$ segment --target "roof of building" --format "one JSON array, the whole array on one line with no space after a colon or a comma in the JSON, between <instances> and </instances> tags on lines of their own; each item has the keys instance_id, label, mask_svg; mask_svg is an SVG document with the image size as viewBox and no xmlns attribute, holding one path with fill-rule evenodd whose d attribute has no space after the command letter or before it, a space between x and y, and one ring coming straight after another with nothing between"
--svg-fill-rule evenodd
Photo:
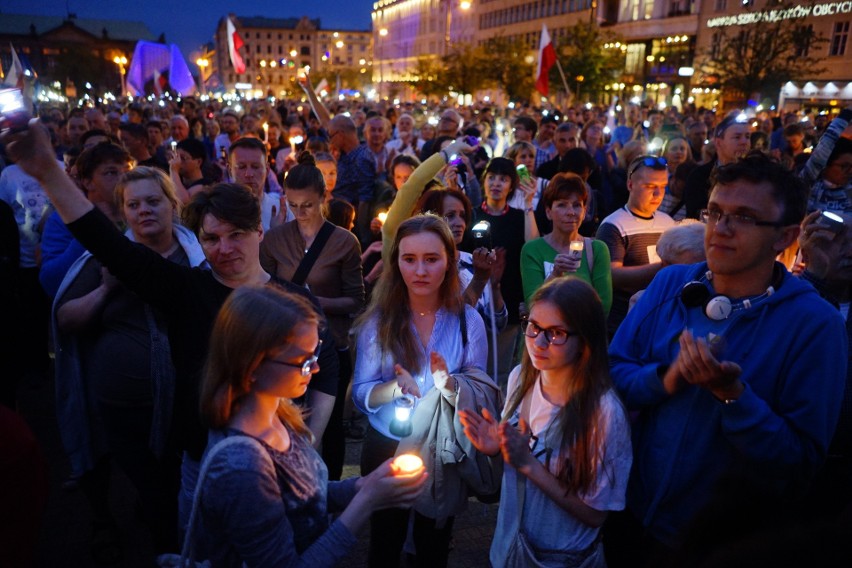
<instances>
[{"instance_id":1,"label":"roof of building","mask_svg":"<svg viewBox=\"0 0 852 568\"><path fill-rule=\"evenodd\" d=\"M250 17L246 17L236 16L241 28L263 28L297 30L299 24L304 20L318 31L333 31L357 33L369 33L369 30L346 29L336 28L323 28L321 24L321 18L310 19L305 17L301 18L270 18L258 16Z\"/></svg>"},{"instance_id":2,"label":"roof of building","mask_svg":"<svg viewBox=\"0 0 852 568\"><path fill-rule=\"evenodd\" d=\"M105 29L109 39L130 41L145 40L155 41L157 38L144 23L135 21L68 18L57 16L45 16L14 14L0 14L0 34L7 35L28 35L33 26L37 35L41 35L68 23L96 37L102 37Z\"/></svg>"},{"instance_id":3,"label":"roof of building","mask_svg":"<svg viewBox=\"0 0 852 568\"><path fill-rule=\"evenodd\" d=\"M271 18L257 16L253 17L237 17L243 28L268 28L295 29L301 20L301 18ZM319 17L315 19L311 19L308 21L318 29L322 28Z\"/></svg>"}]
</instances>

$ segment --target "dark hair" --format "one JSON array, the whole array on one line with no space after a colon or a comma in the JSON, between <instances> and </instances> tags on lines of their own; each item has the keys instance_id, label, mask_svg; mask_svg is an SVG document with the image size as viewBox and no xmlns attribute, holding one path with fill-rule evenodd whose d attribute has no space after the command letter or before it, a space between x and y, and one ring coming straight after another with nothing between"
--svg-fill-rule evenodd
<instances>
[{"instance_id":1,"label":"dark hair","mask_svg":"<svg viewBox=\"0 0 852 568\"><path fill-rule=\"evenodd\" d=\"M99 137L99 136L107 138L109 143L120 145L120 141L115 135L100 129L93 129L85 132L81 137L79 143L81 147L84 147L86 142L90 139L94 137Z\"/></svg>"},{"instance_id":2,"label":"dark hair","mask_svg":"<svg viewBox=\"0 0 852 568\"><path fill-rule=\"evenodd\" d=\"M146 130L153 127L156 128L162 132L163 128L163 122L159 120L153 119L154 120L149 120L145 125Z\"/></svg>"},{"instance_id":3,"label":"dark hair","mask_svg":"<svg viewBox=\"0 0 852 568\"><path fill-rule=\"evenodd\" d=\"M428 155L425 155L424 158L428 158L437 153L441 150L441 146L444 142L448 141L452 141L455 139L450 136L439 136L434 139L430 148Z\"/></svg>"},{"instance_id":4,"label":"dark hair","mask_svg":"<svg viewBox=\"0 0 852 568\"><path fill-rule=\"evenodd\" d=\"M852 140L841 137L837 141L833 150L826 163L829 165L838 159L843 155L848 154L852 154Z\"/></svg>"},{"instance_id":5,"label":"dark hair","mask_svg":"<svg viewBox=\"0 0 852 568\"><path fill-rule=\"evenodd\" d=\"M400 154L395 156L391 163L389 170L390 180L392 183L396 167L401 164L407 165L414 170L418 168L421 164L420 160L415 157L405 154Z\"/></svg>"},{"instance_id":6,"label":"dark hair","mask_svg":"<svg viewBox=\"0 0 852 568\"><path fill-rule=\"evenodd\" d=\"M572 276L550 281L535 292L530 303L530 309L543 302L553 305L561 318L578 339L578 355L569 379L565 381L564 390L568 401L558 412L555 423L561 433L560 451L561 461L558 465L556 476L565 486L584 493L593 492L597 486L597 469L608 457L603 455L605 434L599 426L601 399L612 387L608 362L606 320L601 301L596 292L587 282ZM524 348L518 387L510 396L504 418L511 417L525 396L535 386L539 373L533 366L528 350Z\"/></svg>"},{"instance_id":7,"label":"dark hair","mask_svg":"<svg viewBox=\"0 0 852 568\"><path fill-rule=\"evenodd\" d=\"M107 163L129 164L132 160L130 154L121 146L111 143L102 143L83 151L79 156L75 162L80 179L87 180L91 179L94 174L95 169L102 164Z\"/></svg>"},{"instance_id":8,"label":"dark hair","mask_svg":"<svg viewBox=\"0 0 852 568\"><path fill-rule=\"evenodd\" d=\"M466 226L470 226L472 219L472 206L468 197L462 192L458 190L449 189L431 189L423 193L416 206L415 211L421 213L433 213L442 217L444 214L443 204L446 197L452 197L458 200L462 203L464 210L464 217Z\"/></svg>"},{"instance_id":9,"label":"dark hair","mask_svg":"<svg viewBox=\"0 0 852 568\"><path fill-rule=\"evenodd\" d=\"M559 160L559 172L569 172L582 176L584 172L589 173L594 172L597 166L595 160L588 151L583 148L574 148L568 150L564 156Z\"/></svg>"},{"instance_id":10,"label":"dark hair","mask_svg":"<svg viewBox=\"0 0 852 568\"><path fill-rule=\"evenodd\" d=\"M191 200L184 208L182 214L182 223L199 236L204 218L209 214L221 221L230 223L239 229L247 231L255 231L261 227L261 214L260 205L256 196L245 186L233 183L220 183L212 186L209 190L196 193Z\"/></svg>"},{"instance_id":11,"label":"dark hair","mask_svg":"<svg viewBox=\"0 0 852 568\"><path fill-rule=\"evenodd\" d=\"M535 120L529 117L525 116L518 116L513 122L513 127L520 125L525 129L531 132L532 137L536 136L538 129L538 125Z\"/></svg>"},{"instance_id":12,"label":"dark hair","mask_svg":"<svg viewBox=\"0 0 852 568\"><path fill-rule=\"evenodd\" d=\"M308 139L305 146L306 150L307 150L313 154L322 153L329 153L329 144L328 140L322 137L318 136L313 136Z\"/></svg>"},{"instance_id":13,"label":"dark hair","mask_svg":"<svg viewBox=\"0 0 852 568\"><path fill-rule=\"evenodd\" d=\"M484 188L484 180L488 174L503 175L510 177L511 183L509 194L519 186L520 182L518 173L515 165L513 161L504 157L497 157L490 160L482 174L482 184Z\"/></svg>"},{"instance_id":14,"label":"dark hair","mask_svg":"<svg viewBox=\"0 0 852 568\"><path fill-rule=\"evenodd\" d=\"M554 176L547 185L542 196L542 200L546 208L551 208L554 202L561 199L567 199L574 195L578 196L584 205L588 205L589 194L588 189L584 181L579 175L569 172L563 172Z\"/></svg>"},{"instance_id":15,"label":"dark hair","mask_svg":"<svg viewBox=\"0 0 852 568\"><path fill-rule=\"evenodd\" d=\"M354 221L356 214L355 208L348 202L342 199L334 198L328 204L327 220L335 225L350 231L350 227Z\"/></svg>"},{"instance_id":16,"label":"dark hair","mask_svg":"<svg viewBox=\"0 0 852 568\"><path fill-rule=\"evenodd\" d=\"M176 148L184 151L194 159L199 159L203 162L206 161L207 155L207 151L203 143L199 140L189 137L184 140L179 142L178 141Z\"/></svg>"},{"instance_id":17,"label":"dark hair","mask_svg":"<svg viewBox=\"0 0 852 568\"><path fill-rule=\"evenodd\" d=\"M804 136L805 132L803 126L799 123L793 123L785 126L783 130L783 136L785 137L799 135Z\"/></svg>"},{"instance_id":18,"label":"dark hair","mask_svg":"<svg viewBox=\"0 0 852 568\"><path fill-rule=\"evenodd\" d=\"M267 153L265 144L257 138L249 137L241 137L230 145L228 152L230 157L236 149L241 148L260 151L265 162Z\"/></svg>"},{"instance_id":19,"label":"dark hair","mask_svg":"<svg viewBox=\"0 0 852 568\"><path fill-rule=\"evenodd\" d=\"M711 177L711 185L714 189L719 185L730 185L741 180L754 184L767 183L772 187L772 197L781 208L783 212L780 221L786 225L800 224L806 213L808 190L799 177L791 174L789 170L759 151L751 151L745 156L732 163L717 167Z\"/></svg>"},{"instance_id":20,"label":"dark hair","mask_svg":"<svg viewBox=\"0 0 852 568\"><path fill-rule=\"evenodd\" d=\"M147 128L141 124L131 123L124 123L119 126L119 128L123 135L129 135L136 139L143 139L147 140L148 138Z\"/></svg>"},{"instance_id":21,"label":"dark hair","mask_svg":"<svg viewBox=\"0 0 852 568\"><path fill-rule=\"evenodd\" d=\"M727 115L716 127L714 131L714 138L722 138L726 130L732 126L739 124L744 125L745 121L741 117L741 113L738 111L734 111Z\"/></svg>"},{"instance_id":22,"label":"dark hair","mask_svg":"<svg viewBox=\"0 0 852 568\"><path fill-rule=\"evenodd\" d=\"M316 166L316 162L314 157L310 152L304 151L299 153L297 158L298 164L289 170L284 180L285 193L287 189L298 190L310 190L321 197L324 196L326 190L325 183L322 173Z\"/></svg>"}]
</instances>

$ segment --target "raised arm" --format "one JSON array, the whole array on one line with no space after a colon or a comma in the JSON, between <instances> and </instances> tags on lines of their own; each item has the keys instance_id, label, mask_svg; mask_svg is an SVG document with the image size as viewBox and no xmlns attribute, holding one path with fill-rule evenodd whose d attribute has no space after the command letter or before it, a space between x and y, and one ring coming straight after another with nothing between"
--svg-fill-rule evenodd
<instances>
[{"instance_id":1,"label":"raised arm","mask_svg":"<svg viewBox=\"0 0 852 568\"><path fill-rule=\"evenodd\" d=\"M309 102L321 125L324 129L328 129L331 118L330 114L325 106L319 99L316 94L308 73L305 73L305 80L304 84L300 83L308 98Z\"/></svg>"},{"instance_id":2,"label":"raised arm","mask_svg":"<svg viewBox=\"0 0 852 568\"><path fill-rule=\"evenodd\" d=\"M4 135L0 141L6 144L7 152L24 172L35 178L45 190L63 221L67 224L79 219L94 207L81 191L60 166L51 147L47 131L38 119L33 119L25 132Z\"/></svg>"}]
</instances>

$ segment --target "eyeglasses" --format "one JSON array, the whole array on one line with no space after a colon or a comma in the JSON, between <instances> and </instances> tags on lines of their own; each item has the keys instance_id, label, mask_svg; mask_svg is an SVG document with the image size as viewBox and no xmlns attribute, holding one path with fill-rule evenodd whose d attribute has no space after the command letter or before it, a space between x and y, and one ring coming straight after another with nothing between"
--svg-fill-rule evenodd
<instances>
[{"instance_id":1,"label":"eyeglasses","mask_svg":"<svg viewBox=\"0 0 852 568\"><path fill-rule=\"evenodd\" d=\"M302 363L292 363L275 359L268 359L270 362L291 367L299 368L303 377L311 375L313 368L317 363L322 345L322 340L319 340L316 348L314 354Z\"/></svg>"},{"instance_id":2,"label":"eyeglasses","mask_svg":"<svg viewBox=\"0 0 852 568\"><path fill-rule=\"evenodd\" d=\"M559 328L543 328L534 322L528 319L524 319L521 323L522 329L525 336L531 338L536 338L543 332L546 341L550 344L555 345L562 345L566 343L570 337L578 334Z\"/></svg>"},{"instance_id":3,"label":"eyeglasses","mask_svg":"<svg viewBox=\"0 0 852 568\"><path fill-rule=\"evenodd\" d=\"M726 214L717 209L705 209L700 212L699 217L702 222L706 224L718 224L723 218L727 220L727 223L730 228L746 228L756 226L763 226L779 228L785 226L784 222L761 221L752 216L743 214L731 213Z\"/></svg>"},{"instance_id":4,"label":"eyeglasses","mask_svg":"<svg viewBox=\"0 0 852 568\"><path fill-rule=\"evenodd\" d=\"M628 173L628 179L641 167L648 167L657 170L662 170L666 169L668 165L665 158L656 156L647 155L645 156L641 156L633 160L632 164Z\"/></svg>"}]
</instances>

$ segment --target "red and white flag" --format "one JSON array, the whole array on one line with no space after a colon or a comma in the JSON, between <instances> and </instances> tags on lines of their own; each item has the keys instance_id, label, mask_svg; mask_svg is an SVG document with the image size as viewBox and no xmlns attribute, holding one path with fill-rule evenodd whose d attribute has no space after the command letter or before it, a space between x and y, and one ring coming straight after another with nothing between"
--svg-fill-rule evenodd
<instances>
[{"instance_id":1,"label":"red and white flag","mask_svg":"<svg viewBox=\"0 0 852 568\"><path fill-rule=\"evenodd\" d=\"M11 64L3 82L7 86L22 89L24 85L24 70L20 60L12 44L10 43L11 54L12 58Z\"/></svg>"},{"instance_id":2,"label":"red and white flag","mask_svg":"<svg viewBox=\"0 0 852 568\"><path fill-rule=\"evenodd\" d=\"M227 35L230 58L236 73L241 74L246 71L246 66L238 51L244 44L244 42L238 33L231 19L227 18Z\"/></svg>"},{"instance_id":3,"label":"red and white flag","mask_svg":"<svg viewBox=\"0 0 852 568\"><path fill-rule=\"evenodd\" d=\"M544 96L548 96L549 90L549 72L552 66L556 63L557 57L551 38L545 24L542 28L536 74L536 81L535 86L538 92Z\"/></svg>"}]
</instances>

